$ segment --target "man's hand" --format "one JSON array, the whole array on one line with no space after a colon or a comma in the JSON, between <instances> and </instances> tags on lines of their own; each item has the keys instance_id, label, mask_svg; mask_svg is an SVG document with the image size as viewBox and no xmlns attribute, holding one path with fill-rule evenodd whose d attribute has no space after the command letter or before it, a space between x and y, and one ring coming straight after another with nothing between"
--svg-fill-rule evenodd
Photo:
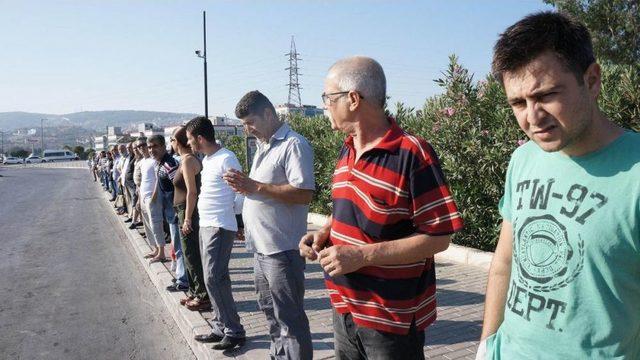
<instances>
[{"instance_id":1,"label":"man's hand","mask_svg":"<svg viewBox=\"0 0 640 360\"><path fill-rule=\"evenodd\" d=\"M236 192L246 195L252 194L258 191L259 183L252 179L242 172L234 169L229 169L223 176L223 178L232 189Z\"/></svg>"},{"instance_id":2,"label":"man's hand","mask_svg":"<svg viewBox=\"0 0 640 360\"><path fill-rule=\"evenodd\" d=\"M181 229L182 234L186 236L186 235L190 234L193 230L191 226L191 220L189 219L185 219L183 225Z\"/></svg>"},{"instance_id":3,"label":"man's hand","mask_svg":"<svg viewBox=\"0 0 640 360\"><path fill-rule=\"evenodd\" d=\"M318 255L320 263L326 273L332 276L342 275L356 271L365 265L365 259L360 247L351 245L341 245L339 246L333 246L320 251Z\"/></svg>"},{"instance_id":4,"label":"man's hand","mask_svg":"<svg viewBox=\"0 0 640 360\"><path fill-rule=\"evenodd\" d=\"M326 245L329 235L326 231L319 230L308 234L304 235L301 239L299 246L300 255L307 258L311 260L315 260L318 258L318 254Z\"/></svg>"}]
</instances>

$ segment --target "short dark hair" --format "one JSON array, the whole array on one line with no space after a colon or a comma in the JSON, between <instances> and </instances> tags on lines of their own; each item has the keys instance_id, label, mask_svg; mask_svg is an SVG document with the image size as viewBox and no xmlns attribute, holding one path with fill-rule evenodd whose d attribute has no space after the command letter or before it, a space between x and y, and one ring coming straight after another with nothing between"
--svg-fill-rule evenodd
<instances>
[{"instance_id":1,"label":"short dark hair","mask_svg":"<svg viewBox=\"0 0 640 360\"><path fill-rule=\"evenodd\" d=\"M253 115L257 115L262 116L265 109L271 110L274 116L277 114L273 105L267 97L260 92L256 90L249 92L242 97L236 106L235 113L236 117L240 119L246 118L248 116Z\"/></svg>"},{"instance_id":2,"label":"short dark hair","mask_svg":"<svg viewBox=\"0 0 640 360\"><path fill-rule=\"evenodd\" d=\"M516 71L522 68L539 56L546 52L551 52L565 65L567 69L575 75L579 84L583 84L583 75L590 65L595 62L595 58L590 34L586 27L581 23L565 15L555 12L548 11L530 14L506 29L500 36L494 47L492 70L493 76L502 83L504 72Z\"/></svg>"},{"instance_id":3,"label":"short dark hair","mask_svg":"<svg viewBox=\"0 0 640 360\"><path fill-rule=\"evenodd\" d=\"M207 141L212 143L215 142L215 130L213 125L211 121L207 118L203 116L199 116L189 121L185 126L186 131L190 133L193 137L197 137L199 135L206 139Z\"/></svg>"},{"instance_id":4,"label":"short dark hair","mask_svg":"<svg viewBox=\"0 0 640 360\"><path fill-rule=\"evenodd\" d=\"M164 136L160 135L153 135L149 137L148 142L160 145L161 146L165 146L165 140Z\"/></svg>"}]
</instances>

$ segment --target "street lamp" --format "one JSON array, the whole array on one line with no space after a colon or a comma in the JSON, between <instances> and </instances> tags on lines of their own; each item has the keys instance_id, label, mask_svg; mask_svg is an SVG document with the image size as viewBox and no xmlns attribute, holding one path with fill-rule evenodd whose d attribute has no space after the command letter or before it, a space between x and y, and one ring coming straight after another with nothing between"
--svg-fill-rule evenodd
<instances>
[{"instance_id":1,"label":"street lamp","mask_svg":"<svg viewBox=\"0 0 640 360\"><path fill-rule=\"evenodd\" d=\"M205 112L205 116L208 120L208 99L207 76L207 57L206 53L207 49L206 42L206 13L207 12L203 11L203 29L204 47L204 51L196 50L195 53L198 57L204 59L204 94Z\"/></svg>"}]
</instances>

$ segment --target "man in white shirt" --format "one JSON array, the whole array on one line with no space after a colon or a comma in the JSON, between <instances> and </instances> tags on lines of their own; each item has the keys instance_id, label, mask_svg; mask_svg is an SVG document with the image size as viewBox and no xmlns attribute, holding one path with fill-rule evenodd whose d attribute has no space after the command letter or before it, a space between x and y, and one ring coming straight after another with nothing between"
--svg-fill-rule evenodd
<instances>
[{"instance_id":1,"label":"man in white shirt","mask_svg":"<svg viewBox=\"0 0 640 360\"><path fill-rule=\"evenodd\" d=\"M200 217L200 240L202 261L205 283L209 295L214 316L212 323L213 327L211 334L196 335L195 340L202 342L214 342L214 349L229 349L245 344L245 331L240 321L232 294L231 281L228 267L237 227L234 210L235 193L221 177L231 169L240 170L241 167L234 153L221 147L215 141L215 133L211 121L204 117L197 117L186 124L188 142L192 149L203 154L201 177L201 190L197 204Z\"/></svg>"},{"instance_id":2,"label":"man in white shirt","mask_svg":"<svg viewBox=\"0 0 640 360\"><path fill-rule=\"evenodd\" d=\"M163 225L163 217L162 206L158 198L153 198L155 188L157 185L157 179L156 175L157 169L157 161L150 156L147 144L146 139L140 139L137 146L141 151L144 157L141 161L141 176L140 197L142 204L141 208L142 210L145 232L148 241L153 251L145 256L145 258L151 258L151 263L165 261L164 245L166 246Z\"/></svg>"}]
</instances>

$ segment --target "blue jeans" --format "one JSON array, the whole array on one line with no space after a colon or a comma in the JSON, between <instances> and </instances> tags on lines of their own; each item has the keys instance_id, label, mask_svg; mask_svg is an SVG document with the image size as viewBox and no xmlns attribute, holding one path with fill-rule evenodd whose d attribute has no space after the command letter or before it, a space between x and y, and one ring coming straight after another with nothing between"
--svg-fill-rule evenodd
<instances>
[{"instance_id":1,"label":"blue jeans","mask_svg":"<svg viewBox=\"0 0 640 360\"><path fill-rule=\"evenodd\" d=\"M111 190L112 198L113 199L115 199L118 193L118 185L116 181L114 179L110 179L109 181Z\"/></svg>"},{"instance_id":2,"label":"blue jeans","mask_svg":"<svg viewBox=\"0 0 640 360\"><path fill-rule=\"evenodd\" d=\"M103 171L101 171L100 175L102 184L104 189L107 190L109 190L109 177L107 172Z\"/></svg>"},{"instance_id":3,"label":"blue jeans","mask_svg":"<svg viewBox=\"0 0 640 360\"><path fill-rule=\"evenodd\" d=\"M235 234L235 232L216 227L208 226L210 227L200 227L200 241L202 262L205 285L212 305L213 317L212 322L214 334L221 336L225 335L230 337L241 338L245 337L245 331L241 323L232 294L231 281L228 267Z\"/></svg>"},{"instance_id":4,"label":"blue jeans","mask_svg":"<svg viewBox=\"0 0 640 360\"><path fill-rule=\"evenodd\" d=\"M270 353L271 359L312 359L313 351L308 319L304 310L304 275L305 261L299 254L298 250L290 250L270 255L255 253L254 258L255 287L258 294L258 303L260 308L264 313L267 319L271 341Z\"/></svg>"},{"instance_id":5,"label":"blue jeans","mask_svg":"<svg viewBox=\"0 0 640 360\"><path fill-rule=\"evenodd\" d=\"M360 326L354 323L351 313L341 314L332 309L333 313L334 341L335 356L337 360L387 360L391 359L406 360L421 360L425 359L423 349L425 338L424 331L418 331L414 322L406 335L396 334L377 330Z\"/></svg>"},{"instance_id":6,"label":"blue jeans","mask_svg":"<svg viewBox=\"0 0 640 360\"><path fill-rule=\"evenodd\" d=\"M188 286L189 284L184 262L180 239L180 230L178 226L178 222L177 215L173 206L173 200L174 192L164 192L162 189L158 188L158 197L161 202L164 216L164 218L169 225L170 231L171 241L173 245L176 257L176 283L183 286Z\"/></svg>"}]
</instances>

